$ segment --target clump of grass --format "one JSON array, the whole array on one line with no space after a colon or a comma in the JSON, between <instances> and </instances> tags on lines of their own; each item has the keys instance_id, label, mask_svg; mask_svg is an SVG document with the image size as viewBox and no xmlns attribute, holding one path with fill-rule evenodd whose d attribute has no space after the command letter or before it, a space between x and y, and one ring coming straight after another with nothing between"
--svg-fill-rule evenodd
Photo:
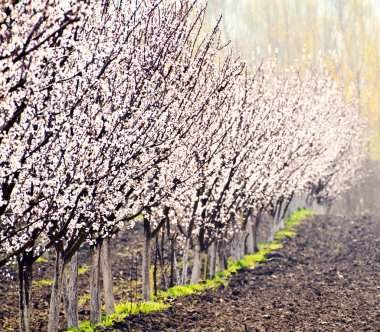
<instances>
[{"instance_id":1,"label":"clump of grass","mask_svg":"<svg viewBox=\"0 0 380 332\"><path fill-rule=\"evenodd\" d=\"M180 296L189 295L201 292L207 288L205 284L188 284L190 285L176 286L170 288L166 291L158 291L158 293L156 299L161 300L165 300L169 298L176 298Z\"/></svg>"},{"instance_id":2,"label":"clump of grass","mask_svg":"<svg viewBox=\"0 0 380 332\"><path fill-rule=\"evenodd\" d=\"M90 299L90 295L89 294L85 294L84 296L79 299L78 303L81 305L85 303Z\"/></svg>"},{"instance_id":3,"label":"clump of grass","mask_svg":"<svg viewBox=\"0 0 380 332\"><path fill-rule=\"evenodd\" d=\"M281 242L273 240L274 241L258 243L259 252L260 251L272 251L276 250L281 249L283 248L283 244Z\"/></svg>"},{"instance_id":4,"label":"clump of grass","mask_svg":"<svg viewBox=\"0 0 380 332\"><path fill-rule=\"evenodd\" d=\"M311 211L307 210L298 210L289 216L285 222L284 229L280 230L275 234L274 239L276 240L280 240L286 237L288 237L292 238L296 236L298 227L302 221L306 219L306 218L315 214Z\"/></svg>"},{"instance_id":5,"label":"clump of grass","mask_svg":"<svg viewBox=\"0 0 380 332\"><path fill-rule=\"evenodd\" d=\"M53 280L49 279L42 279L40 280L34 280L31 282L35 285L40 286L51 286L53 282Z\"/></svg>"},{"instance_id":6,"label":"clump of grass","mask_svg":"<svg viewBox=\"0 0 380 332\"><path fill-rule=\"evenodd\" d=\"M221 280L226 279L227 279L231 276L231 272L227 270L220 271L216 272L216 278L223 279Z\"/></svg>"},{"instance_id":7,"label":"clump of grass","mask_svg":"<svg viewBox=\"0 0 380 332\"><path fill-rule=\"evenodd\" d=\"M86 273L89 269L90 268L89 266L85 264L86 265L81 266L83 267L78 268L78 275L82 275Z\"/></svg>"},{"instance_id":8,"label":"clump of grass","mask_svg":"<svg viewBox=\"0 0 380 332\"><path fill-rule=\"evenodd\" d=\"M3 323L2 329L5 331L14 331L14 327L11 326L13 325L8 325L5 323Z\"/></svg>"},{"instance_id":9,"label":"clump of grass","mask_svg":"<svg viewBox=\"0 0 380 332\"><path fill-rule=\"evenodd\" d=\"M279 231L275 234L274 239L279 240L284 239L282 238L288 237L292 238L295 237L296 233L297 232L285 230L281 230Z\"/></svg>"},{"instance_id":10,"label":"clump of grass","mask_svg":"<svg viewBox=\"0 0 380 332\"><path fill-rule=\"evenodd\" d=\"M222 285L226 285L228 277L224 277L222 276L216 275L214 279L209 280L209 279L206 280L204 284L205 284L206 288L211 289L215 289Z\"/></svg>"},{"instance_id":11,"label":"clump of grass","mask_svg":"<svg viewBox=\"0 0 380 332\"><path fill-rule=\"evenodd\" d=\"M132 302L127 302L124 304L115 306L116 313L113 315L123 315L127 316L139 313L148 313L150 312L162 310L169 307L169 305L162 303L164 302L154 301L148 301L144 302L138 302L130 303ZM103 321L106 319L104 317Z\"/></svg>"},{"instance_id":12,"label":"clump of grass","mask_svg":"<svg viewBox=\"0 0 380 332\"><path fill-rule=\"evenodd\" d=\"M34 262L39 263L47 263L48 261L48 260L41 256Z\"/></svg>"}]
</instances>

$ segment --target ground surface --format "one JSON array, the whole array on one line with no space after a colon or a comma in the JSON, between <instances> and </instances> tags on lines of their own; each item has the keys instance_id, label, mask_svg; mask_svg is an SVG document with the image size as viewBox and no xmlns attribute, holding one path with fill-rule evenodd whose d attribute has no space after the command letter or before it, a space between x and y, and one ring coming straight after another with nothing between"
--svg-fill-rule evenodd
<instances>
[{"instance_id":1,"label":"ground surface","mask_svg":"<svg viewBox=\"0 0 380 332\"><path fill-rule=\"evenodd\" d=\"M287 242L284 248L263 265L251 271L246 271L234 277L227 288L175 300L169 310L142 316L135 316L122 323L118 324L107 331L278 331L380 331L380 221L363 218L355 220L348 219L319 217L302 226L297 238ZM137 227L134 231L119 235L113 243L112 257L117 301L124 302L133 299L140 290L139 283L134 281L140 278L139 268L141 260L139 235L143 232ZM52 275L53 261L52 256L47 263L37 263L35 270L35 281L32 292L32 331L45 331L50 293L49 279ZM0 331L17 331L17 282L9 280L0 274ZM88 249L80 252L79 261L84 273L79 276L80 320L88 320L88 273L85 268L89 263ZM62 307L62 329L65 320ZM9 271L16 277L16 268Z\"/></svg>"},{"instance_id":2,"label":"ground surface","mask_svg":"<svg viewBox=\"0 0 380 332\"><path fill-rule=\"evenodd\" d=\"M135 316L104 331L288 331L380 331L380 222L365 218L352 220L333 217L318 217L303 226L297 238L286 243L285 247L268 262L253 270L240 273L234 277L226 288L174 300L171 309L142 316Z\"/></svg>"},{"instance_id":3,"label":"ground surface","mask_svg":"<svg viewBox=\"0 0 380 332\"><path fill-rule=\"evenodd\" d=\"M141 295L141 272L143 233L142 223L137 221L134 228L121 232L112 239L110 252L112 264L115 299L117 303L134 302L140 301ZM45 255L46 261L35 263L33 273L33 282L31 296L31 332L47 331L47 321L54 265L54 253L50 253ZM0 268L0 332L7 331L18 331L18 298L17 275L17 265L6 268ZM79 252L78 257L80 275L78 277L79 321L89 320L89 275L90 255L88 246L84 246ZM164 259L163 264L167 281L169 277L169 250L164 250L163 255ZM268 223L263 223L259 230L259 237L263 242L268 236ZM61 331L65 330L67 320L64 308L61 304L60 321ZM159 278L158 287L164 290L163 278ZM166 243L165 248L171 248L166 237ZM156 249L152 248L152 258ZM10 272L11 278L4 276ZM160 234L160 244L162 239Z\"/></svg>"}]
</instances>

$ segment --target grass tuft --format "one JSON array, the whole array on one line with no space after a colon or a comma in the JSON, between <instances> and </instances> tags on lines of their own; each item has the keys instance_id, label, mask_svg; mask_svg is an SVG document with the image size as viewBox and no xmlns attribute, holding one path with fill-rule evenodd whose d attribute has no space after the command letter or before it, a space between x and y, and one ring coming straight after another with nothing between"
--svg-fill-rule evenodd
<instances>
[{"instance_id":1,"label":"grass tuft","mask_svg":"<svg viewBox=\"0 0 380 332\"><path fill-rule=\"evenodd\" d=\"M79 300L78 302L81 306L82 305L87 302L90 298L90 295L88 294L83 295Z\"/></svg>"},{"instance_id":2,"label":"grass tuft","mask_svg":"<svg viewBox=\"0 0 380 332\"><path fill-rule=\"evenodd\" d=\"M292 238L296 236L298 228L298 227L302 221L311 216L315 214L311 211L307 210L298 210L289 216L285 222L284 229L277 232L274 237L275 240L280 240L284 238L288 237Z\"/></svg>"},{"instance_id":3,"label":"grass tuft","mask_svg":"<svg viewBox=\"0 0 380 332\"><path fill-rule=\"evenodd\" d=\"M34 262L39 263L46 263L49 261L41 256Z\"/></svg>"},{"instance_id":4,"label":"grass tuft","mask_svg":"<svg viewBox=\"0 0 380 332\"><path fill-rule=\"evenodd\" d=\"M51 286L53 282L53 280L49 279L42 279L40 280L34 280L31 282L35 285L40 286Z\"/></svg>"},{"instance_id":5,"label":"grass tuft","mask_svg":"<svg viewBox=\"0 0 380 332\"><path fill-rule=\"evenodd\" d=\"M82 275L84 274L89 270L90 266L89 266L85 264L86 265L81 266L83 267L78 268L78 275Z\"/></svg>"}]
</instances>

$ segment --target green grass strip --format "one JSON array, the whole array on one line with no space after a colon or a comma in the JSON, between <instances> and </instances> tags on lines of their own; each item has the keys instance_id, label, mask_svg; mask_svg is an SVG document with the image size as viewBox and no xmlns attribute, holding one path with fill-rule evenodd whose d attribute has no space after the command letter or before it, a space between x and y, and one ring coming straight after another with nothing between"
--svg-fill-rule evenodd
<instances>
[{"instance_id":1,"label":"green grass strip","mask_svg":"<svg viewBox=\"0 0 380 332\"><path fill-rule=\"evenodd\" d=\"M166 291L158 291L158 295L153 297L153 301L141 302L128 302L116 305L116 313L109 316L103 316L101 324L91 324L87 321L80 323L78 328L69 329L68 332L94 332L95 327L104 327L111 326L116 322L120 322L130 315L141 313L147 313L155 311L159 311L170 307L169 300L182 296L200 293L207 289L215 289L222 285L226 285L232 274L234 274L238 271L245 268L253 268L259 263L267 260L266 256L283 247L281 240L286 237L294 237L301 222L315 214L311 211L307 210L298 210L287 218L284 228L276 233L273 241L260 243L258 245L259 251L253 254L245 255L243 259L233 262L229 258L227 270L216 273L216 277L211 280L203 280L197 285L192 284L181 286L175 286L170 288Z\"/></svg>"}]
</instances>

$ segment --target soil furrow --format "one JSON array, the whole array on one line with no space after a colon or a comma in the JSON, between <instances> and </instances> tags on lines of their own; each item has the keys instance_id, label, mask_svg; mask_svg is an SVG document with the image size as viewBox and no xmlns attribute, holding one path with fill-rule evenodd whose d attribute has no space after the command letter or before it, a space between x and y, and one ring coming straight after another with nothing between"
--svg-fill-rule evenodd
<instances>
[{"instance_id":1,"label":"soil furrow","mask_svg":"<svg viewBox=\"0 0 380 332\"><path fill-rule=\"evenodd\" d=\"M281 251L267 262L252 270L244 271L233 277L227 287L174 300L170 309L145 315L137 315L102 331L264 331L380 331L380 221L370 218L348 219L337 217L316 217L303 225L297 237L287 242Z\"/></svg>"}]
</instances>

